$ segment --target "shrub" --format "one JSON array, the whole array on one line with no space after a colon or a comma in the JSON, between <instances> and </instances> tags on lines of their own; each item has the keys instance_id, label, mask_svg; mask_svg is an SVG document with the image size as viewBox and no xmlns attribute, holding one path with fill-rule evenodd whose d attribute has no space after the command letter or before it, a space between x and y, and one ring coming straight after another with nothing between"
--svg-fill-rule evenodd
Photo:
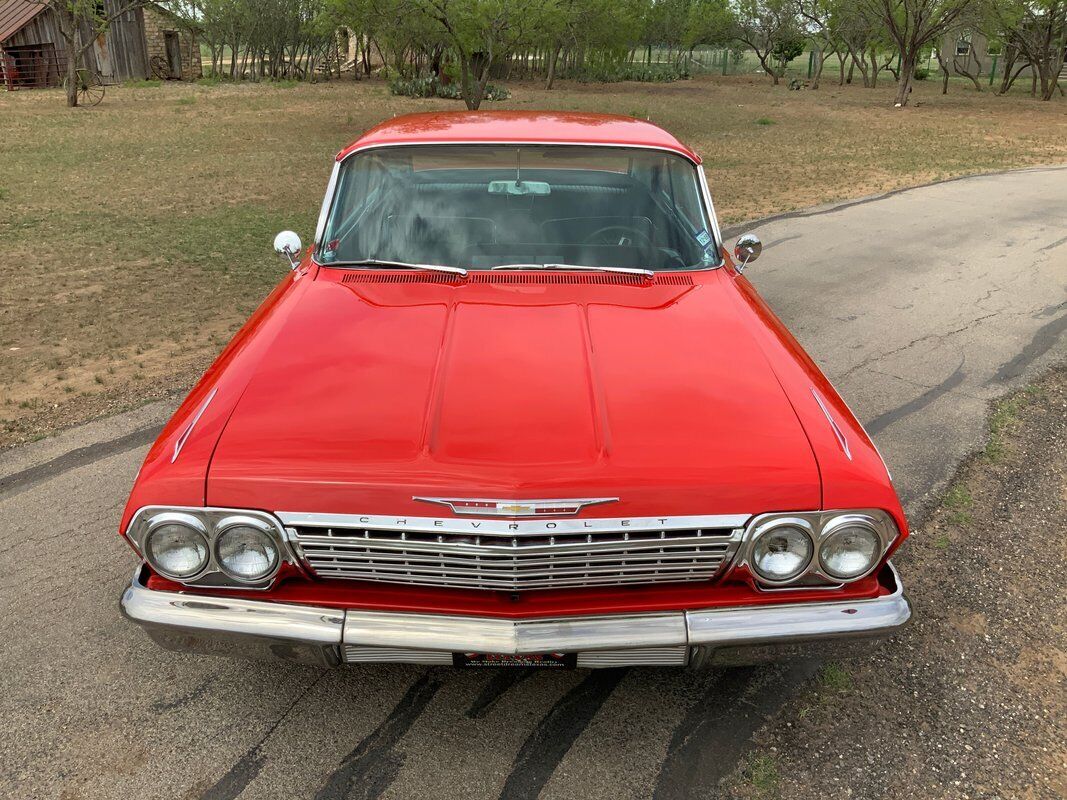
<instances>
[{"instance_id":1,"label":"shrub","mask_svg":"<svg viewBox=\"0 0 1067 800\"><path fill-rule=\"evenodd\" d=\"M435 75L421 78L407 79L396 79L390 82L390 90L393 95L420 98L436 98L462 100L461 86L457 83L442 84ZM484 94L484 100L493 101L504 100L510 97L510 92L505 88L487 84Z\"/></svg>"},{"instance_id":2,"label":"shrub","mask_svg":"<svg viewBox=\"0 0 1067 800\"><path fill-rule=\"evenodd\" d=\"M927 80L930 74L930 70L927 67L915 67L914 76L915 81L922 81Z\"/></svg>"},{"instance_id":3,"label":"shrub","mask_svg":"<svg viewBox=\"0 0 1067 800\"><path fill-rule=\"evenodd\" d=\"M691 75L687 67L680 65L636 65L622 64L610 65L588 66L563 77L569 77L583 83L607 83L628 81L637 82L663 83L689 79Z\"/></svg>"}]
</instances>

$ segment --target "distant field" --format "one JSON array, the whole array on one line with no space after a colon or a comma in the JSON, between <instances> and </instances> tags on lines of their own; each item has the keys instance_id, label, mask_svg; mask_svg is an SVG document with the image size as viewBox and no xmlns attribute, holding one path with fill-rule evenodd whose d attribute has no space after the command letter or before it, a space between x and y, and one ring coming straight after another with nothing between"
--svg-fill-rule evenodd
<instances>
[{"instance_id":1,"label":"distant field","mask_svg":"<svg viewBox=\"0 0 1067 800\"><path fill-rule=\"evenodd\" d=\"M0 282L0 447L188 386L283 272L269 245L274 232L290 226L308 240L334 152L378 120L402 113L435 108L462 108L453 102L392 98L382 82L341 82L293 87L168 85L152 88L110 88L101 107L68 111L57 91L0 93ZM961 174L1067 161L1067 105L1060 99L1044 104L1018 94L1001 98L956 87L944 98L933 81L917 85L912 107L903 113L889 108L890 82L875 90L827 85L819 92L793 92L759 77L714 77L670 84L565 85L549 93L535 86L511 85L513 99L490 108L587 110L648 117L696 148L706 160L720 219L724 224ZM998 198L975 197L974 202L988 204L991 223L996 219Z\"/></svg>"}]
</instances>

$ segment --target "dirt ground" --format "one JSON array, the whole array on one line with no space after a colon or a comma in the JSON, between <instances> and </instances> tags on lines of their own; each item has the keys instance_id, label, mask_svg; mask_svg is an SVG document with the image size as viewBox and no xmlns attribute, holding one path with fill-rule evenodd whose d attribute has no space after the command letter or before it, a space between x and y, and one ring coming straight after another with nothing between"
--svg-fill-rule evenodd
<instances>
[{"instance_id":1,"label":"dirt ground","mask_svg":"<svg viewBox=\"0 0 1067 800\"><path fill-rule=\"evenodd\" d=\"M317 85L165 85L157 87L111 87L98 108L67 110L58 91L0 92L0 234L5 256L0 266L0 448L38 437L59 428L187 388L285 269L269 247L275 232L290 227L309 239L334 152L381 119L412 111L459 107L455 102L391 97L384 83L342 81ZM549 93L533 85L511 84L512 98L491 108L588 110L648 117L696 148L705 158L719 214L724 224L963 174L1067 161L1067 103L1040 103L1023 94L1000 97L956 87L945 97L932 82L918 84L911 108L903 112L891 108L892 87L826 86L819 91L790 91L757 77L700 78L673 84L564 85ZM995 217L996 198L976 198Z\"/></svg>"},{"instance_id":2,"label":"dirt ground","mask_svg":"<svg viewBox=\"0 0 1067 800\"><path fill-rule=\"evenodd\" d=\"M871 660L825 664L812 689L768 723L742 769L729 779L724 794L747 800L827 798L1062 798L1067 796L1067 592L1063 539L1067 526L1067 368L1062 367L1034 386L998 404L991 419L991 434L986 450L965 466L939 506L915 531L896 560L915 605L915 622Z\"/></svg>"}]
</instances>

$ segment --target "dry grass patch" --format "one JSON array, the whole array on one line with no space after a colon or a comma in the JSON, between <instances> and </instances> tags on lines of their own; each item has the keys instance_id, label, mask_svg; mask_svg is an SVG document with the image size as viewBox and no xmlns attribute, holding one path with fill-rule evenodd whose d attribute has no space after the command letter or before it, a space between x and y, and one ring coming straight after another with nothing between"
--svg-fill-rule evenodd
<instances>
[{"instance_id":1,"label":"dry grass patch","mask_svg":"<svg viewBox=\"0 0 1067 800\"><path fill-rule=\"evenodd\" d=\"M408 111L460 107L451 101L393 98L382 83L339 82L321 85L200 86L182 85L112 88L96 109L66 110L58 91L0 93L0 232L6 255L0 267L0 446L182 387L192 380L283 272L269 245L274 232L288 226L309 237L334 152L379 120ZM888 107L892 88L826 87L818 92L791 92L756 78L707 78L673 84L566 85L549 93L535 86L513 85L511 100L490 107L600 111L650 117L704 154L723 224L961 174L1067 160L1067 108L1062 102L1038 103L1024 96L998 97L957 89L943 98L932 84L917 87L914 107L903 114Z\"/></svg>"}]
</instances>

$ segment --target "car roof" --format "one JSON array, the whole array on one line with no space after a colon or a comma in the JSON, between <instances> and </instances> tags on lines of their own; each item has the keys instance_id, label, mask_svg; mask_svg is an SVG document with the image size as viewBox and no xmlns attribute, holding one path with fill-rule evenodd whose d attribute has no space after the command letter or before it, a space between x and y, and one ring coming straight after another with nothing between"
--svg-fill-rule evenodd
<instances>
[{"instance_id":1,"label":"car roof","mask_svg":"<svg viewBox=\"0 0 1067 800\"><path fill-rule=\"evenodd\" d=\"M458 111L418 113L395 117L372 128L338 154L337 159L342 160L357 150L380 146L422 144L493 143L568 144L637 147L667 150L681 155L699 165L700 158L671 134L650 122L626 116L577 112L529 111Z\"/></svg>"}]
</instances>

